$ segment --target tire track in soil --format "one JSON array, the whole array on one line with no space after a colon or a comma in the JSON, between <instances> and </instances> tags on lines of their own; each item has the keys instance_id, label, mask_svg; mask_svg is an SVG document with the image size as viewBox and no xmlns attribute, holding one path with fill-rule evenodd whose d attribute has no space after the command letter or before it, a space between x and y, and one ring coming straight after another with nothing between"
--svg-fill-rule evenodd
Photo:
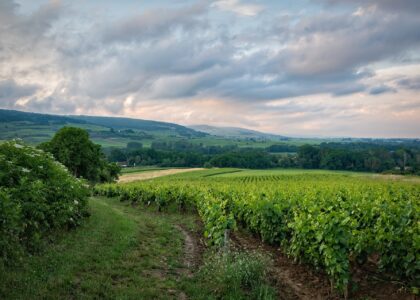
<instances>
[{"instance_id":1,"label":"tire track in soil","mask_svg":"<svg viewBox=\"0 0 420 300\"><path fill-rule=\"evenodd\" d=\"M172 226L177 229L183 235L184 251L183 267L178 269L177 272L181 275L191 278L193 276L193 272L200 264L202 259L202 255L204 250L204 246L202 241L197 232L192 232L187 229L182 225L176 224ZM177 299L184 300L188 299L187 295L181 291Z\"/></svg>"},{"instance_id":2,"label":"tire track in soil","mask_svg":"<svg viewBox=\"0 0 420 300\"><path fill-rule=\"evenodd\" d=\"M192 270L196 265L198 253L197 255L197 246L195 241L190 233L180 225L174 225L174 229L175 228L179 231L180 231L184 238L184 251L183 268L179 269L180 273L187 276L187 277L191 277L192 275Z\"/></svg>"}]
</instances>

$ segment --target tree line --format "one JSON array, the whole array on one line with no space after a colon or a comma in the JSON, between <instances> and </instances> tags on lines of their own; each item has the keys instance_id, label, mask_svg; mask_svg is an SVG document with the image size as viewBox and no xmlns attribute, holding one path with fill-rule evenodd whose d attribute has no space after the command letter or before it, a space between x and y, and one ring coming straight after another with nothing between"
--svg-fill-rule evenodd
<instances>
[{"instance_id":1,"label":"tree line","mask_svg":"<svg viewBox=\"0 0 420 300\"><path fill-rule=\"evenodd\" d=\"M194 144L182 141L173 143L167 142L157 142L152 144L151 148L145 148L139 143L129 143L125 149L113 149L108 152L108 160L118 162L131 166L141 166L154 165L168 167L231 167L257 169L278 168L276 167L289 168L320 169L377 172L383 172L419 174L420 170L420 149L417 145L401 146L384 144L368 143L324 143L320 145L307 145L299 146L283 144L273 145L264 149L252 148L241 148L235 145L223 146L207 146L200 144Z\"/></svg>"}]
</instances>

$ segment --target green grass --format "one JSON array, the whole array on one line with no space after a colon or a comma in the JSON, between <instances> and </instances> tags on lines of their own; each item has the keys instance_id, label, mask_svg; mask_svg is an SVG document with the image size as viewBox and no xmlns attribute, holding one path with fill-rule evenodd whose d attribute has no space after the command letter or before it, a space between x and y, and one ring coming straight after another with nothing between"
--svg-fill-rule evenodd
<instances>
[{"instance_id":1,"label":"green grass","mask_svg":"<svg viewBox=\"0 0 420 300\"><path fill-rule=\"evenodd\" d=\"M192 299L201 299L205 300L216 299L230 299L234 300L247 299L262 299L266 300L277 299L276 290L270 286L267 275L269 268L272 264L272 260L258 252L239 252L234 251L223 254L219 253L212 253L206 260L204 265L196 275L196 276L189 280L185 286L186 290Z\"/></svg>"},{"instance_id":2,"label":"green grass","mask_svg":"<svg viewBox=\"0 0 420 300\"><path fill-rule=\"evenodd\" d=\"M79 299L83 298L112 299L176 299L180 293L177 282L181 277L174 271L179 268L183 249L182 236L171 224L182 223L190 227L194 225L195 217L175 214L169 214L157 218L154 212L137 210L119 203L119 201L94 198L90 202L92 215L82 227L62 236L57 242L47 247L42 254L26 258L20 267L6 270L0 282L0 299Z\"/></svg>"},{"instance_id":3,"label":"green grass","mask_svg":"<svg viewBox=\"0 0 420 300\"><path fill-rule=\"evenodd\" d=\"M209 252L204 261L204 266L190 277L182 272L184 257L183 235L174 225L180 225L193 231L197 230L197 216L192 214L183 214L173 211L158 214L155 207L134 207L115 198L90 198L91 216L77 229L54 236L54 242L46 246L42 252L36 255L25 257L18 266L2 269L0 264L0 299L180 299L186 295L190 299L274 299L275 291L268 285L265 270L268 265L260 256L237 253L221 258L219 253Z\"/></svg>"}]
</instances>

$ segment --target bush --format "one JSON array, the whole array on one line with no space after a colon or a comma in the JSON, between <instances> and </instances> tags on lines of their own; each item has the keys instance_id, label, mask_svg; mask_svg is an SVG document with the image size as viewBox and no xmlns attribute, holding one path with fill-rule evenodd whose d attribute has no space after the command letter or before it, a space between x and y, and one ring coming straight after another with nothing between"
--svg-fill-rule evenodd
<instances>
[{"instance_id":1,"label":"bush","mask_svg":"<svg viewBox=\"0 0 420 300\"><path fill-rule=\"evenodd\" d=\"M55 161L51 155L42 151L20 143L13 141L0 145L0 264L12 262L24 252L36 252L39 248L43 239L53 230L70 228L79 225L83 217L87 215L87 205L88 189L84 181L74 178L63 165Z\"/></svg>"}]
</instances>

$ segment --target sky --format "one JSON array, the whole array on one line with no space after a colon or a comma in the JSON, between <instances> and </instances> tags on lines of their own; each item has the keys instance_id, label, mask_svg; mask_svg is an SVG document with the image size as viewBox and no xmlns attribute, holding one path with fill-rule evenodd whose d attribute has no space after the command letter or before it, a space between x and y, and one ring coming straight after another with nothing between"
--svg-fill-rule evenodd
<instances>
[{"instance_id":1,"label":"sky","mask_svg":"<svg viewBox=\"0 0 420 300\"><path fill-rule=\"evenodd\" d=\"M420 138L420 0L280 0L274 1L240 0L200 1L82 0L61 1L35 0L0 0L0 108L47 113L119 116L172 122L188 126L199 124L240 127L290 136L325 137L397 137Z\"/></svg>"}]
</instances>

